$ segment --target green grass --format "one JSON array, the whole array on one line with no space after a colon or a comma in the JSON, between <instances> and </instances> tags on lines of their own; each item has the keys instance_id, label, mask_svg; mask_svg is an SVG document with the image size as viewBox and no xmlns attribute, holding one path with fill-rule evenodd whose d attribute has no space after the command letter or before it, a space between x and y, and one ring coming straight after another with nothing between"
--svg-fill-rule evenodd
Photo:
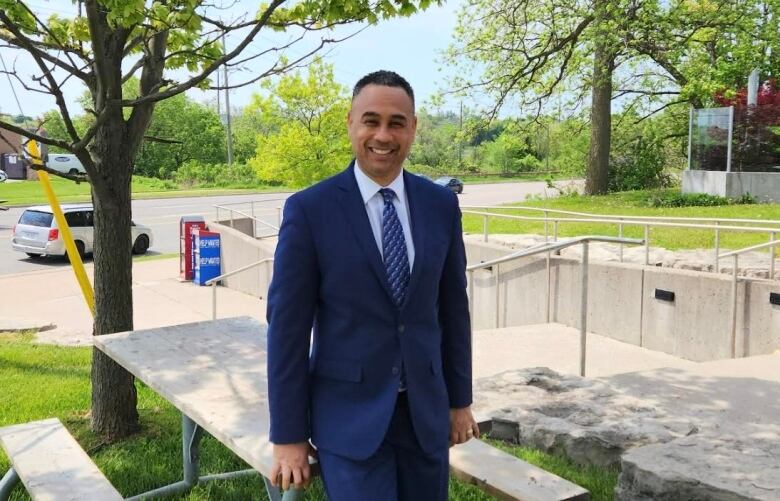
<instances>
[{"instance_id":1,"label":"green grass","mask_svg":"<svg viewBox=\"0 0 780 501\"><path fill-rule=\"evenodd\" d=\"M0 334L0 394L4 398L0 410L0 426L53 417L60 419L123 495L130 496L182 479L180 414L172 406L143 384L138 383L138 402L141 430L137 435L115 444L105 444L89 430L89 416L91 348L67 348L32 343L33 334ZM492 441L498 447L593 490L593 500L609 500L616 481L616 472L595 468L580 468L564 458ZM188 493L169 499L190 500L233 500L238 501L266 499L262 482L257 476L238 479L210 482L198 486ZM216 473L247 468L246 464L220 443L208 436L201 443L201 474ZM485 501L492 498L476 487L454 480L450 482L450 499L458 501ZM325 500L320 481L316 481L307 492L306 500ZM11 498L15 501L30 499L22 488L16 488ZM9 468L8 458L0 451L0 476Z\"/></svg>"},{"instance_id":2,"label":"green grass","mask_svg":"<svg viewBox=\"0 0 780 501\"><path fill-rule=\"evenodd\" d=\"M133 199L154 198L165 198L203 196L211 196L265 192L286 191L285 187L261 185L253 188L199 188L183 189L168 181L163 181L158 179L135 176L132 185ZM0 201L7 205L26 205L49 204L47 200L39 181L0 182ZM79 183L50 175L54 191L61 203L90 202L90 185L85 182Z\"/></svg>"},{"instance_id":3,"label":"green grass","mask_svg":"<svg viewBox=\"0 0 780 501\"><path fill-rule=\"evenodd\" d=\"M780 204L727 205L711 207L690 207L656 208L646 206L646 199L652 193L645 191L637 191L598 196L566 196L541 200L518 201L515 205L608 215L659 216L726 218L746 218L759 220L753 226L765 227L761 220L780 220ZM650 230L651 245L663 247L670 250L707 248L714 248L715 230L655 227ZM545 234L544 222L519 221L491 218L489 224L489 233L526 234ZM618 235L617 224L575 223L560 222L558 232L559 236L566 237L582 235ZM720 241L721 247L735 249L766 242L769 238L769 233L752 233L721 231ZM464 230L470 233L483 233L483 217L466 214L464 218ZM644 238L644 230L642 226L624 225L624 237ZM542 217L542 212L516 211L500 209L502 213ZM554 229L551 222L548 228L551 236ZM777 229L780 237L780 225L774 225Z\"/></svg>"}]
</instances>

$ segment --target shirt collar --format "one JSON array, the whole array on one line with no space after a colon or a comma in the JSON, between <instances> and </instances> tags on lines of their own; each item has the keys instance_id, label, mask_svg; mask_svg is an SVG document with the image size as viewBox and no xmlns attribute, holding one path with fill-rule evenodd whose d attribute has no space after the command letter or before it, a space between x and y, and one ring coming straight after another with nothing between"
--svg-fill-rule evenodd
<instances>
[{"instance_id":1,"label":"shirt collar","mask_svg":"<svg viewBox=\"0 0 780 501\"><path fill-rule=\"evenodd\" d=\"M359 166L357 160L355 160L354 171L355 176L364 204L368 203L368 201L378 193L380 189L385 188L377 183L365 174ZM386 187L394 191L399 200L403 200L405 190L403 178L403 168L398 176Z\"/></svg>"}]
</instances>

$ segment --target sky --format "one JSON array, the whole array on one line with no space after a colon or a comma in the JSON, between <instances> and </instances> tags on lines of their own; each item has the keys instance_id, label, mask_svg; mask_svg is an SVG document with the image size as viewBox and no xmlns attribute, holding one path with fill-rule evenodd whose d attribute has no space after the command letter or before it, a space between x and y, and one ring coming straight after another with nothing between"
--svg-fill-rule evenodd
<instances>
[{"instance_id":1,"label":"sky","mask_svg":"<svg viewBox=\"0 0 780 501\"><path fill-rule=\"evenodd\" d=\"M350 89L361 76L378 69L393 70L405 77L415 89L418 103L424 104L430 97L446 87L446 76L451 72L439 62L442 52L451 42L451 37L455 27L460 0L451 0L442 7L434 6L409 18L393 19L367 28L348 40L330 46L324 54L325 61L333 65L335 79ZM36 117L55 107L54 98L23 89L21 83L12 79L13 86L24 114ZM28 82L37 68L32 60L23 53L0 47L0 54L9 70L14 66L21 78ZM71 0L29 0L27 5L44 17L54 14L69 16L76 12ZM16 115L19 110L9 79L0 74L0 111ZM260 88L257 83L231 91L230 96L231 108L241 108L250 101L251 94ZM276 34L265 34L261 31L260 36L253 41L246 53L250 54L267 46L270 42L282 40L290 35ZM84 87L74 82L65 85L65 96L69 107L80 109L75 101L84 91ZM232 72L229 76L231 85L249 78L263 66L255 61L242 72ZM237 16L245 12L252 12L261 1L241 0L233 5L227 15ZM188 95L200 101L214 101L217 92L189 91ZM303 46L292 48L287 55L292 58L301 55L306 50ZM359 27L353 26L338 30L337 36L341 37L353 33ZM449 102L442 109L455 109L457 103ZM227 39L228 49L239 40Z\"/></svg>"}]
</instances>

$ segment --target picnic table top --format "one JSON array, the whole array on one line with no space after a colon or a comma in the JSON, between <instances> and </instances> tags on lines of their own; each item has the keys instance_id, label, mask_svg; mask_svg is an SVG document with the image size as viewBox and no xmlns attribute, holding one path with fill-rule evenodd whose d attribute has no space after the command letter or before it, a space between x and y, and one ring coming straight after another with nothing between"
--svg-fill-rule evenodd
<instances>
[{"instance_id":1,"label":"picnic table top","mask_svg":"<svg viewBox=\"0 0 780 501\"><path fill-rule=\"evenodd\" d=\"M94 345L150 387L259 472L268 477L272 464L272 446L268 438L269 420L266 369L266 326L249 317L238 317L93 337Z\"/></svg>"}]
</instances>

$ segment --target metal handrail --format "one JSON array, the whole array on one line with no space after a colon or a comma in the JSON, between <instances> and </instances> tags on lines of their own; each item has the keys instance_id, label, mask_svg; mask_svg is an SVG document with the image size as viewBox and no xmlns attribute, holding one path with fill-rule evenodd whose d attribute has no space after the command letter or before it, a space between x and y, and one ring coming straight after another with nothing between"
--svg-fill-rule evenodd
<instances>
[{"instance_id":1,"label":"metal handrail","mask_svg":"<svg viewBox=\"0 0 780 501\"><path fill-rule=\"evenodd\" d=\"M252 215L248 214L242 211L221 205L214 205L216 212L216 218L219 222L219 208L228 211L230 215L230 227L234 228L234 219L233 214L236 213L247 218L266 226L276 231L276 233L269 235L265 235L265 237L274 236L278 235L281 224L281 207L271 208L263 208L267 210L276 210L278 215L277 217L279 226L273 225L254 216L254 205L252 208Z\"/></svg>"},{"instance_id":2,"label":"metal handrail","mask_svg":"<svg viewBox=\"0 0 780 501\"><path fill-rule=\"evenodd\" d=\"M676 223L659 221L660 217L654 221L641 219L644 216L630 216L594 217L576 218L572 217L560 218L550 218L548 212L567 212L548 209L529 208L545 212L545 217L523 216L490 212L463 210L463 214L471 214L483 217L483 241L488 242L488 217L494 217L517 220L544 222L545 228L545 239L549 239L549 222L553 222L553 240L557 242L559 222L618 224L618 236L622 238L624 225L644 226L645 256L644 264L649 265L650 231L651 226L661 227L715 230L715 242L713 271L719 273L720 245L720 231L727 231L758 233L768 233L770 241L776 240L780 228L725 225L720 224L720 221L742 222L756 222L760 220L716 220L715 224ZM770 253L770 267L774 268L775 254L775 247L772 245ZM619 246L619 258L623 263L623 244ZM780 221L769 221L770 224L780 224Z\"/></svg>"},{"instance_id":3,"label":"metal handrail","mask_svg":"<svg viewBox=\"0 0 780 501\"><path fill-rule=\"evenodd\" d=\"M217 289L216 287L217 283L223 279L255 267L261 264L266 263L273 262L275 258L266 258L223 274L214 278L208 280L203 284L212 287L212 319L217 320Z\"/></svg>"},{"instance_id":4,"label":"metal handrail","mask_svg":"<svg viewBox=\"0 0 780 501\"><path fill-rule=\"evenodd\" d=\"M537 254L546 253L547 287L546 321L550 323L551 295L551 253L575 245L583 245L583 251L581 265L580 344L580 375L584 377L586 373L587 317L587 307L588 297L587 293L589 260L589 242L605 242L642 245L644 240L606 236L580 236L569 240L539 245L488 261L469 266L465 269L469 275L469 310L473 319L474 305L474 271L481 269L492 268L495 275L495 328L500 327L500 306L499 269L501 264Z\"/></svg>"},{"instance_id":5,"label":"metal handrail","mask_svg":"<svg viewBox=\"0 0 780 501\"><path fill-rule=\"evenodd\" d=\"M497 205L462 205L461 209L502 209L523 210L588 217L609 218L618 218L626 220L657 221L709 221L721 223L747 223L747 224L759 222L765 224L780 225L780 220L776 220L728 218L691 217L673 216L641 216L616 214L595 214L546 208L523 206Z\"/></svg>"},{"instance_id":6,"label":"metal handrail","mask_svg":"<svg viewBox=\"0 0 780 501\"><path fill-rule=\"evenodd\" d=\"M732 299L731 346L731 352L732 358L736 358L736 344L737 318L738 280L739 256L744 253L769 247L772 249L772 260L769 271L769 279L774 281L774 272L775 268L774 257L774 249L780 244L780 240L773 240L769 242L748 247L721 254L719 258L733 257L732 284Z\"/></svg>"}]
</instances>

